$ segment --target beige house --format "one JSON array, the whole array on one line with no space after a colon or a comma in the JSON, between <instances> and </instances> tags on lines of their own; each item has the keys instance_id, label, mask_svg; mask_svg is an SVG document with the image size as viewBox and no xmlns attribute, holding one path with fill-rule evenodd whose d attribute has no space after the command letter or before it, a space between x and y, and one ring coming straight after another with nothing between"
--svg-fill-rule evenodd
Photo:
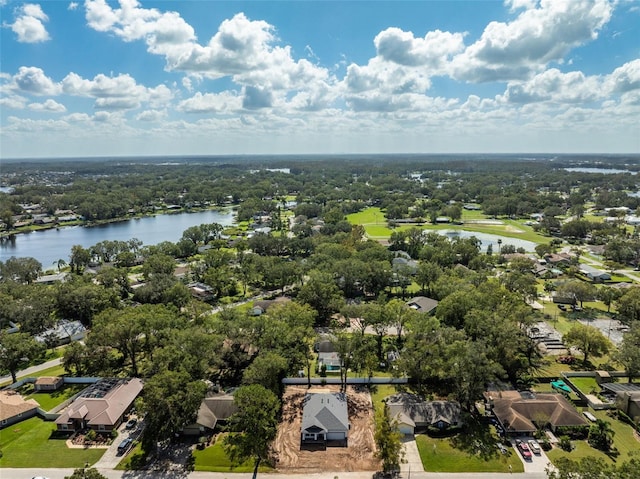
<instances>
[{"instance_id":1,"label":"beige house","mask_svg":"<svg viewBox=\"0 0 640 479\"><path fill-rule=\"evenodd\" d=\"M0 430L11 425L22 421L36 415L39 406L38 402L33 399L26 400L17 392L10 390L0 391Z\"/></svg>"},{"instance_id":2,"label":"beige house","mask_svg":"<svg viewBox=\"0 0 640 479\"><path fill-rule=\"evenodd\" d=\"M142 390L143 384L141 380L137 378L130 379L103 379L87 388L65 409L55 422L59 431L75 431L89 428L101 432L108 432L116 428L122 423L124 415L132 408L134 401Z\"/></svg>"},{"instance_id":3,"label":"beige house","mask_svg":"<svg viewBox=\"0 0 640 479\"><path fill-rule=\"evenodd\" d=\"M487 409L491 410L507 434L533 434L538 428L548 424L553 431L558 427L571 426L587 426L588 422L584 418L562 394L534 394L529 392L509 391L485 393L486 405Z\"/></svg>"},{"instance_id":4,"label":"beige house","mask_svg":"<svg viewBox=\"0 0 640 479\"><path fill-rule=\"evenodd\" d=\"M64 383L63 377L52 377L44 376L36 379L34 386L35 391L54 391L60 388Z\"/></svg>"},{"instance_id":5,"label":"beige house","mask_svg":"<svg viewBox=\"0 0 640 479\"><path fill-rule=\"evenodd\" d=\"M411 435L415 434L416 430L420 431L432 427L442 430L461 425L461 408L459 403L454 401L426 401L418 395L406 393L398 393L386 398L385 402L389 411L389 415L397 421L399 432L405 435Z\"/></svg>"}]
</instances>

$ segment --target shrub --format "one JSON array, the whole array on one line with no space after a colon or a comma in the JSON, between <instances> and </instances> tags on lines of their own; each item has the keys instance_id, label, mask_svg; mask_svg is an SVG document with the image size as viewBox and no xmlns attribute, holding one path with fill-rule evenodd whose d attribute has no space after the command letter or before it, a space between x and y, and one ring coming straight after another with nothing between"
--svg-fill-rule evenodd
<instances>
[{"instance_id":1,"label":"shrub","mask_svg":"<svg viewBox=\"0 0 640 479\"><path fill-rule=\"evenodd\" d=\"M552 446L548 439L544 438L543 439L539 441L541 448L545 451L550 451L552 448Z\"/></svg>"},{"instance_id":2,"label":"shrub","mask_svg":"<svg viewBox=\"0 0 640 479\"><path fill-rule=\"evenodd\" d=\"M90 441L94 441L96 438L97 434L95 430L91 429L92 430L89 430L85 437L86 440Z\"/></svg>"},{"instance_id":3,"label":"shrub","mask_svg":"<svg viewBox=\"0 0 640 479\"><path fill-rule=\"evenodd\" d=\"M558 446L563 450L569 452L573 449L573 447L570 439L569 436L564 435L559 438Z\"/></svg>"}]
</instances>

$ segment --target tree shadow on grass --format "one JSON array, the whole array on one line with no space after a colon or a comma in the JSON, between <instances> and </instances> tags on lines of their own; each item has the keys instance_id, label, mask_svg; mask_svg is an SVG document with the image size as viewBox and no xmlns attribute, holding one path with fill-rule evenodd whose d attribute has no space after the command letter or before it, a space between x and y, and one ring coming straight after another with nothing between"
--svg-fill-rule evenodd
<instances>
[{"instance_id":1,"label":"tree shadow on grass","mask_svg":"<svg viewBox=\"0 0 640 479\"><path fill-rule=\"evenodd\" d=\"M468 454L480 457L484 460L490 460L499 456L498 441L492 433L489 425L479 422L476 418L468 417L462 430L459 434L451 438L450 442L452 447Z\"/></svg>"}]
</instances>

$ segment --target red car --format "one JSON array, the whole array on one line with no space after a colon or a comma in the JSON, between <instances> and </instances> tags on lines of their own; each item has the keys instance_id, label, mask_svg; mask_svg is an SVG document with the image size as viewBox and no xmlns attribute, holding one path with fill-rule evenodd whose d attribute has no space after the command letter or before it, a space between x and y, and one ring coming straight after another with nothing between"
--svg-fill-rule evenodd
<instances>
[{"instance_id":1,"label":"red car","mask_svg":"<svg viewBox=\"0 0 640 479\"><path fill-rule=\"evenodd\" d=\"M521 454L525 460L531 460L532 458L532 454L527 444L526 443L519 440L516 440L518 449L520 450Z\"/></svg>"}]
</instances>

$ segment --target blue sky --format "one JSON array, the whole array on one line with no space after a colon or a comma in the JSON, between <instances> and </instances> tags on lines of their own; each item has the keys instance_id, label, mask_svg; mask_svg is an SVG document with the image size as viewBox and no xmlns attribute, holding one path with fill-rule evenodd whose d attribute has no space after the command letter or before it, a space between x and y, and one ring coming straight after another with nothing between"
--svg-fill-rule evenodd
<instances>
[{"instance_id":1,"label":"blue sky","mask_svg":"<svg viewBox=\"0 0 640 479\"><path fill-rule=\"evenodd\" d=\"M32 1L0 0L0 158L29 157L226 154L543 152L640 153L640 1L631 0L384 1L146 1L124 0Z\"/></svg>"}]
</instances>

